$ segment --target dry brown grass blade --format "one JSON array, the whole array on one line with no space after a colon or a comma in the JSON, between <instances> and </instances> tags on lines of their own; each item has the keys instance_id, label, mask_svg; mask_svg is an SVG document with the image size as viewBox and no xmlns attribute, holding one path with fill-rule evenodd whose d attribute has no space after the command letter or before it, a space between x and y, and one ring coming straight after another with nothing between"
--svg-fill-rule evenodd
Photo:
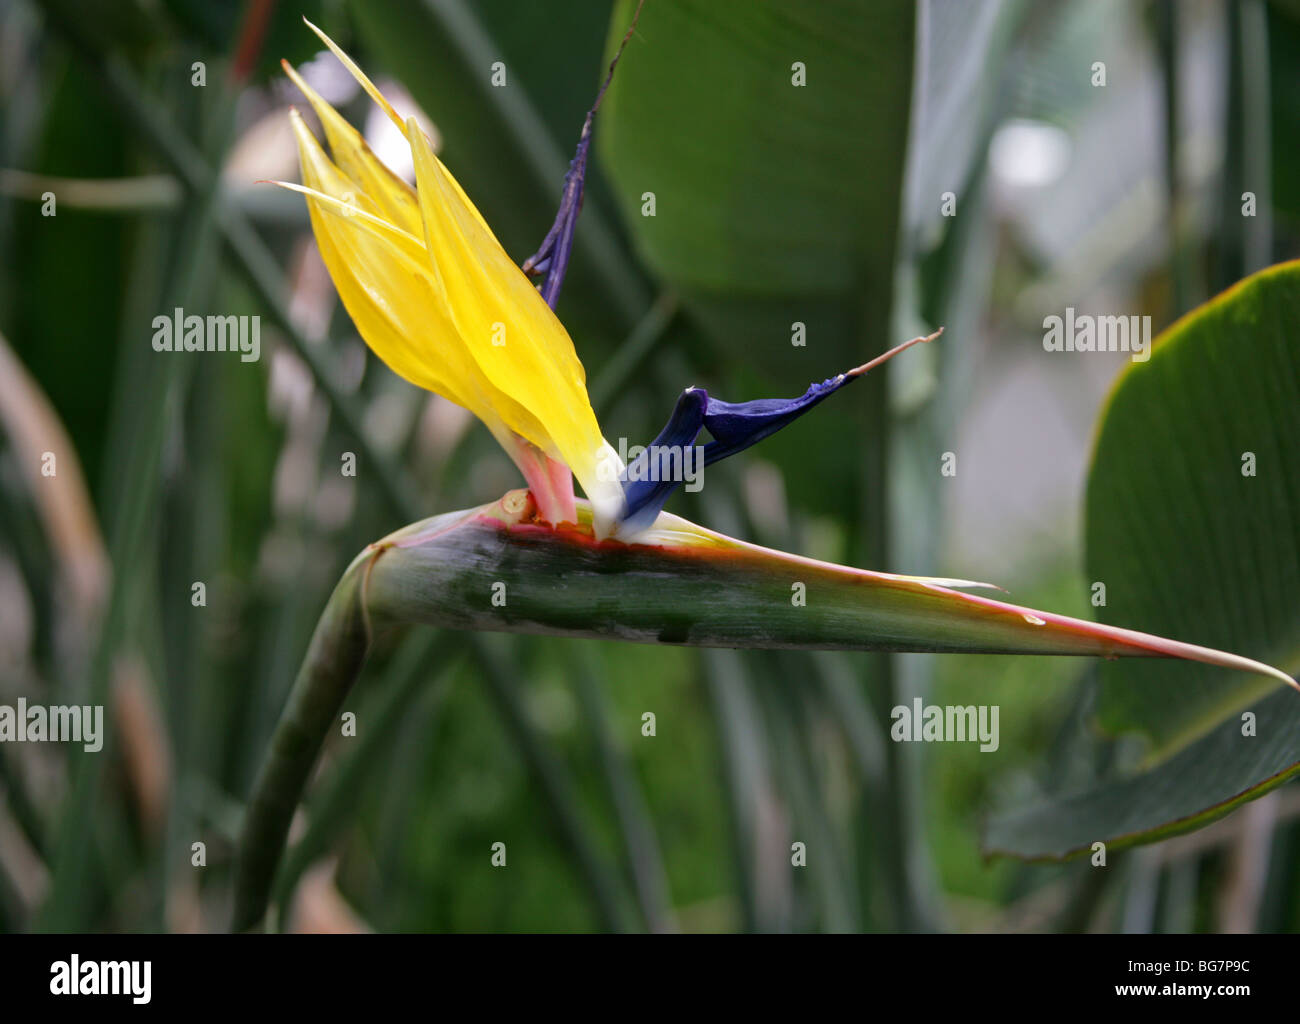
<instances>
[{"instance_id":1,"label":"dry brown grass blade","mask_svg":"<svg viewBox=\"0 0 1300 1024\"><path fill-rule=\"evenodd\" d=\"M76 645L73 661L86 656L99 624L112 569L79 458L56 410L0 333L0 425L11 443L58 566L60 591L68 596L67 608L72 620L63 624L59 636ZM138 656L123 651L114 676L113 713L131 786L147 828L160 829L166 813L171 782L171 752L158 702Z\"/></svg>"},{"instance_id":2,"label":"dry brown grass blade","mask_svg":"<svg viewBox=\"0 0 1300 1024\"><path fill-rule=\"evenodd\" d=\"M79 460L56 410L0 334L0 422L16 452L19 465L43 521L48 538L80 620L87 626L92 625L107 591L109 561ZM53 471L47 476L42 472L49 456L53 456Z\"/></svg>"}]
</instances>

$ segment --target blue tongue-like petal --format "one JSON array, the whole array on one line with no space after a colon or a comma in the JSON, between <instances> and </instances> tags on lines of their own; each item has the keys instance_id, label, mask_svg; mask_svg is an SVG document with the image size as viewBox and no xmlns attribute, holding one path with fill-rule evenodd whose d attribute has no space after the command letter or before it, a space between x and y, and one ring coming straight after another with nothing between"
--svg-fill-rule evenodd
<instances>
[{"instance_id":1,"label":"blue tongue-like petal","mask_svg":"<svg viewBox=\"0 0 1300 1024\"><path fill-rule=\"evenodd\" d=\"M708 407L712 401L703 388L688 388L680 396L666 425L652 443L625 468L622 480L626 509L619 529L626 531L640 531L653 523L673 490L682 482L680 475L662 472L674 452L682 466L688 452L706 421Z\"/></svg>"},{"instance_id":2,"label":"blue tongue-like petal","mask_svg":"<svg viewBox=\"0 0 1300 1024\"><path fill-rule=\"evenodd\" d=\"M731 403L710 397L703 388L689 388L682 393L665 427L647 449L630 462L624 471L623 484L626 507L620 530L632 533L650 527L683 476L670 470L693 464L686 458L701 429L707 429L714 439L702 448L702 464L706 466L738 452L770 436L867 371L914 344L929 341L941 334L943 329L927 337L917 337L848 372L810 386L803 395L793 399L761 399L740 403Z\"/></svg>"}]
</instances>

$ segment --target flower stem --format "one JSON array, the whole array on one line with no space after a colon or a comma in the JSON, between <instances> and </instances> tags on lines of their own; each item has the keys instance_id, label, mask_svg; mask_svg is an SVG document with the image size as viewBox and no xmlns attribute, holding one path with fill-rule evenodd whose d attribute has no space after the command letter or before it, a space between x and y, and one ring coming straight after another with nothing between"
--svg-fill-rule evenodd
<instances>
[{"instance_id":1,"label":"flower stem","mask_svg":"<svg viewBox=\"0 0 1300 1024\"><path fill-rule=\"evenodd\" d=\"M318 623L284 711L273 736L271 748L255 782L247 809L236 861L232 931L245 931L253 928L262 920L279 860L287 838L293 815L327 734L364 663L370 646L370 631L362 601L363 582L380 549L374 547L373 553L355 560L336 587Z\"/></svg>"}]
</instances>

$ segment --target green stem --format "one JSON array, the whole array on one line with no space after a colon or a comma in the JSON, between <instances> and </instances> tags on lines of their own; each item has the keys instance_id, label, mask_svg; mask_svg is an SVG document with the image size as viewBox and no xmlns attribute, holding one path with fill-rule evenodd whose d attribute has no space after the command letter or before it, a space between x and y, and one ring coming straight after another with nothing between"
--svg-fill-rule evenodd
<instances>
[{"instance_id":1,"label":"green stem","mask_svg":"<svg viewBox=\"0 0 1300 1024\"><path fill-rule=\"evenodd\" d=\"M354 561L333 592L317 626L286 706L272 739L271 748L255 782L247 809L236 861L233 930L244 931L256 926L264 914L279 859L287 838L292 818L330 727L361 670L369 649L369 628L362 602L362 585L372 559L364 557Z\"/></svg>"},{"instance_id":2,"label":"green stem","mask_svg":"<svg viewBox=\"0 0 1300 1024\"><path fill-rule=\"evenodd\" d=\"M431 707L423 726L431 732L450 684L448 666L455 664L456 635L440 631L413 631L406 639L376 689L381 693L375 706L367 709L366 724L346 758L339 763L327 782L322 780L321 793L312 799L307 831L288 853L274 883L274 897L282 926L299 879L314 862L325 856L345 824L349 822L358 799L409 715L418 706L421 686L432 684L427 698Z\"/></svg>"}]
</instances>

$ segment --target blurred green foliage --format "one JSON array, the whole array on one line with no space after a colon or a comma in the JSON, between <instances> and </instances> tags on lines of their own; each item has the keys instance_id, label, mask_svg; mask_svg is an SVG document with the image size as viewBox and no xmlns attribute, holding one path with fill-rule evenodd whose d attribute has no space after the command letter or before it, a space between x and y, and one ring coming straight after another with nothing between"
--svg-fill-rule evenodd
<instances>
[{"instance_id":1,"label":"blurred green foliage","mask_svg":"<svg viewBox=\"0 0 1300 1024\"><path fill-rule=\"evenodd\" d=\"M523 260L548 227L582 119L634 4L411 0L272 2L0 0L0 179L0 333L60 421L87 486L61 470L58 503L91 512L71 534L54 528L32 469L52 435L32 446L5 416L0 426L0 700L105 701L114 732L101 755L0 745L1 834L0 930L220 930L229 914L231 850L250 785L317 617L341 571L363 545L420 516L490 500L519 482L484 430L423 399L367 355L318 266L297 202L280 205L252 180L293 175L278 60L309 61L320 47L300 18L322 25L374 76L402 83L439 132L443 157L514 257ZM939 351L875 376L758 450L715 470L704 493L674 498L673 510L721 531L799 552L897 571L990 577L1028 605L1089 615L1080 537L1054 522L1012 548L951 542L968 516L932 468L946 449L975 444L992 377L1026 365L1068 379L1073 363L1037 364L1042 297L1136 303L1167 324L1188 265L1205 281L1241 226L1194 211L1231 208L1242 186L1220 166L1187 184L1192 211L1175 260L1161 212L1130 216L1133 196L1167 197L1166 152L1103 152L1082 181L1017 193L988 151L1008 117L1031 118L1088 139L1162 136L1140 113L1159 109L1161 0L1103 19L1088 1L921 3L648 0L603 111L574 261L559 308L598 392L606 435L639 443L655 435L681 387L701 383L733 400L792 394L930 326L949 327ZM300 823L312 842L284 927L426 931L993 929L1217 928L1241 834L1226 828L1201 845L1115 856L1113 871L982 860L979 842L990 810L1092 786L1137 764L1144 747L1096 733L1096 668L1074 660L701 652L531 638L431 637L414 632L384 640L348 703L362 733L377 720L386 730L361 759L341 736L330 742ZM1227 169L1242 145L1268 157L1267 258L1294 255L1300 195L1293 156L1300 61L1295 5L1240 1L1269 37L1267 132L1250 139L1186 83L1171 87L1190 137L1208 130ZM264 317L261 362L158 356L149 347L151 318L176 306ZM1002 707L1000 749L889 743L890 708L911 699ZM1268 866L1251 926L1293 930L1300 921L1296 808L1276 793ZM1193 67L1217 15L1185 11L1174 16ZM1251 70L1241 47L1206 65L1225 92ZM1075 233L1083 226L1142 229L1130 245ZM157 181L149 201L122 200L113 183ZM1108 90L1086 87L1090 64L1110 61ZM809 843L807 871L788 869L793 841ZM256 55L247 80L231 81L240 50ZM339 477L341 453L358 454L358 477ZM508 844L508 870L490 866L492 843ZM638 215L645 190L658 195L654 222ZM807 348L789 345L794 320L808 324ZM355 95L339 104L359 124L367 108ZM506 89L490 85L493 61L509 69ZM59 197L57 217L41 215L45 190ZM794 61L808 68L803 92L790 82ZM656 713L657 736L641 736L643 712ZM958 216L934 213L951 190ZM108 194L67 186L107 180Z\"/></svg>"}]
</instances>

